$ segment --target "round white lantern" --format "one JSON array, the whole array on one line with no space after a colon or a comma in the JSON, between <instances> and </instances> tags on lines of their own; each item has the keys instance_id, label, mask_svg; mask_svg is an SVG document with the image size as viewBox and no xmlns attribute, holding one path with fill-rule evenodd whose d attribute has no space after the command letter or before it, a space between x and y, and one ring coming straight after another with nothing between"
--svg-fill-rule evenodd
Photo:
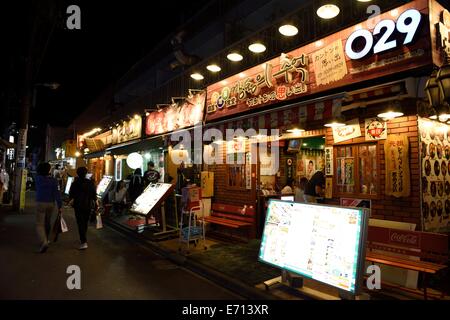
<instances>
[{"instance_id":1,"label":"round white lantern","mask_svg":"<svg viewBox=\"0 0 450 320\"><path fill-rule=\"evenodd\" d=\"M143 158L141 154L137 153L132 153L129 155L128 156L126 161L128 166L132 169L134 169L141 168L143 163Z\"/></svg>"}]
</instances>

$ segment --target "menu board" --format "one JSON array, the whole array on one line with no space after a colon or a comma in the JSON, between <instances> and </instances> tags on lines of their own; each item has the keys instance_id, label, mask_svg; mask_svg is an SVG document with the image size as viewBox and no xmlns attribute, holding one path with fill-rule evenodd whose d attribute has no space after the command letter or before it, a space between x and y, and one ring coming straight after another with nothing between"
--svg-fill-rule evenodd
<instances>
[{"instance_id":1,"label":"menu board","mask_svg":"<svg viewBox=\"0 0 450 320\"><path fill-rule=\"evenodd\" d=\"M74 179L74 177L68 177L67 180L64 193L67 195L69 195L70 190L72 183Z\"/></svg>"},{"instance_id":2,"label":"menu board","mask_svg":"<svg viewBox=\"0 0 450 320\"><path fill-rule=\"evenodd\" d=\"M131 208L131 211L141 214L146 215L161 201L164 200L170 190L173 189L173 185L164 183L157 183L155 184L149 184L149 185L140 196L136 199Z\"/></svg>"},{"instance_id":3,"label":"menu board","mask_svg":"<svg viewBox=\"0 0 450 320\"><path fill-rule=\"evenodd\" d=\"M422 188L421 186L422 198L422 209L423 223L425 231L434 232L449 232L450 228L450 125L422 118L419 121L420 147L421 169Z\"/></svg>"},{"instance_id":4,"label":"menu board","mask_svg":"<svg viewBox=\"0 0 450 320\"><path fill-rule=\"evenodd\" d=\"M99 198L103 198L104 196L108 191L110 187L113 180L113 177L111 176L107 176L105 175L100 182L97 187L96 193Z\"/></svg>"},{"instance_id":5,"label":"menu board","mask_svg":"<svg viewBox=\"0 0 450 320\"><path fill-rule=\"evenodd\" d=\"M355 294L358 290L362 273L362 262L364 258L364 245L368 218L363 209L288 202L276 200L270 200L267 213L265 225L260 248L259 259L264 262L304 276L327 284L347 292Z\"/></svg>"}]
</instances>

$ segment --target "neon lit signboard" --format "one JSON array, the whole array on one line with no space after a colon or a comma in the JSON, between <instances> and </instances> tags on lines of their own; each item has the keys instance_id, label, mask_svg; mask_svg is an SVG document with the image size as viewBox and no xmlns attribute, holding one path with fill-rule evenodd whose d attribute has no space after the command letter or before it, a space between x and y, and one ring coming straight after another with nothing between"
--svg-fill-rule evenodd
<instances>
[{"instance_id":1,"label":"neon lit signboard","mask_svg":"<svg viewBox=\"0 0 450 320\"><path fill-rule=\"evenodd\" d=\"M361 278L364 256L365 237L367 228L367 216L362 208L349 208L271 200L269 204L266 219L258 260L330 285L344 291L354 294L358 292Z\"/></svg>"}]
</instances>

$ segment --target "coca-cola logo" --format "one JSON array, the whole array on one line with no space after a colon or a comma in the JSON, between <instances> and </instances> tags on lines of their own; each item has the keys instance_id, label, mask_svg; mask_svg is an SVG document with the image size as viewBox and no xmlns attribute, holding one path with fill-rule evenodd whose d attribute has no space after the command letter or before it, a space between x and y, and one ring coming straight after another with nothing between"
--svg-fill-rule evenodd
<instances>
[{"instance_id":1,"label":"coca-cola logo","mask_svg":"<svg viewBox=\"0 0 450 320\"><path fill-rule=\"evenodd\" d=\"M390 232L390 241L393 242L402 244L406 244L411 246L420 247L419 238L419 236L414 234L397 232L393 231L394 232Z\"/></svg>"}]
</instances>

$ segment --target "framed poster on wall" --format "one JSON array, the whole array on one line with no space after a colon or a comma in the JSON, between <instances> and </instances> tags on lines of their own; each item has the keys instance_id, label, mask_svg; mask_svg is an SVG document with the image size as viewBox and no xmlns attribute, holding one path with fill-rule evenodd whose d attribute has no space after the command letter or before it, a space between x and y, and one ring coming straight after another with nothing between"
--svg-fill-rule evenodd
<instances>
[{"instance_id":1,"label":"framed poster on wall","mask_svg":"<svg viewBox=\"0 0 450 320\"><path fill-rule=\"evenodd\" d=\"M333 175L333 147L326 147L325 150L325 175L329 176Z\"/></svg>"}]
</instances>

